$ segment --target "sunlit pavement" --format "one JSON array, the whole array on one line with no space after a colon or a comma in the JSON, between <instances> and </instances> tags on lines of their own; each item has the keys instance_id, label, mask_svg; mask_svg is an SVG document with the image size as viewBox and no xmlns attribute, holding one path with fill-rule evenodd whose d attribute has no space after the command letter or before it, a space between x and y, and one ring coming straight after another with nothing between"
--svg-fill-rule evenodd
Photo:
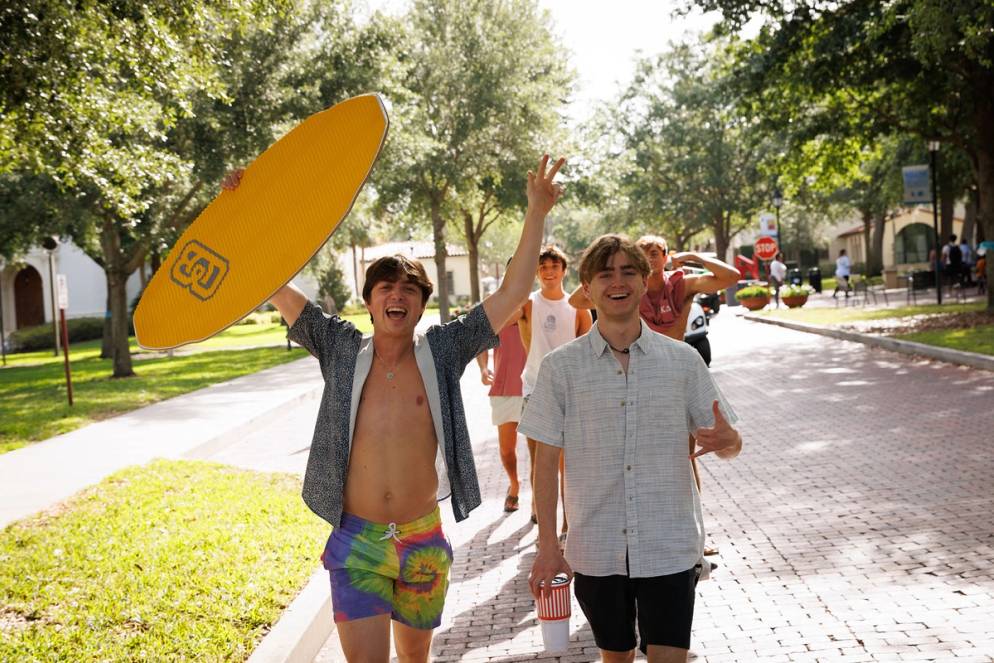
<instances>
[{"instance_id":1,"label":"sunlit pavement","mask_svg":"<svg viewBox=\"0 0 994 663\"><path fill-rule=\"evenodd\" d=\"M736 460L705 459L703 469L705 516L711 543L720 549L719 570L699 588L692 648L697 661L994 661L994 373L931 362L740 319L727 307L712 321L713 374L739 414L746 448ZM469 366L462 383L486 502L465 521L454 525L448 503L443 505L447 531L456 549L447 609L433 645L434 661L590 661L598 658L591 634L574 601L570 652L560 658L544 654L526 579L533 559L536 531L528 521L529 490L522 491L522 510L508 517L501 510L506 484L497 453L495 432L489 423L489 406L475 366ZM343 661L334 633L317 661ZM522 440L520 472L525 473L525 446Z\"/></svg>"}]
</instances>

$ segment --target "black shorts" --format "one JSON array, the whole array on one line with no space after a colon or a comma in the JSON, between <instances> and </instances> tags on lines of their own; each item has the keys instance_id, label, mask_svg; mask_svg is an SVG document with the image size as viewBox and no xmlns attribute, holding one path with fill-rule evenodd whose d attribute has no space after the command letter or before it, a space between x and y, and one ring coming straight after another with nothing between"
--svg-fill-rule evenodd
<instances>
[{"instance_id":1,"label":"black shorts","mask_svg":"<svg viewBox=\"0 0 994 663\"><path fill-rule=\"evenodd\" d=\"M620 575L604 576L589 576L575 573L574 588L576 598L591 627L597 646L603 650L623 652L633 650L638 643L641 651L646 654L648 645L661 645L689 650L698 572L695 567L683 572L649 578L632 578ZM635 629L637 621L639 639L637 643Z\"/></svg>"}]
</instances>

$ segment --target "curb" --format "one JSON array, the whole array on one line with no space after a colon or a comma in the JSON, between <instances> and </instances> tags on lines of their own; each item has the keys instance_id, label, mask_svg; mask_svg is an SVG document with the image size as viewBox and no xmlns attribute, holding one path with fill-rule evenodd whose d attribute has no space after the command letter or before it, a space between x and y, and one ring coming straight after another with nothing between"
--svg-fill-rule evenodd
<instances>
[{"instance_id":1,"label":"curb","mask_svg":"<svg viewBox=\"0 0 994 663\"><path fill-rule=\"evenodd\" d=\"M983 370L994 371L994 357L982 354L937 347L920 343L847 331L819 325L787 321L763 317L750 314L740 316L748 320L830 337L842 340L860 343L866 345L909 355L923 356L941 361L973 367Z\"/></svg>"},{"instance_id":2,"label":"curb","mask_svg":"<svg viewBox=\"0 0 994 663\"><path fill-rule=\"evenodd\" d=\"M270 408L260 411L254 416L244 421L237 426L217 435L195 447L188 450L181 455L182 459L197 460L209 460L211 456L225 449L229 446L237 442L262 421L270 417L277 411L287 407L293 407L305 402L319 399L322 393L324 385L322 384L312 389L276 403Z\"/></svg>"},{"instance_id":3,"label":"curb","mask_svg":"<svg viewBox=\"0 0 994 663\"><path fill-rule=\"evenodd\" d=\"M304 588L285 610L271 630L267 633L248 659L248 663L312 663L335 628L331 605L327 571L319 569L312 576Z\"/></svg>"}]
</instances>

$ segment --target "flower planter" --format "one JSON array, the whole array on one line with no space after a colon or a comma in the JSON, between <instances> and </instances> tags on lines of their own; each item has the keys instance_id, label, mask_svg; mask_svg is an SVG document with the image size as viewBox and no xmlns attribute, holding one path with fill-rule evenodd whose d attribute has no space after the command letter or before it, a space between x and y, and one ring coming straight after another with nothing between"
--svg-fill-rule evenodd
<instances>
[{"instance_id":1,"label":"flower planter","mask_svg":"<svg viewBox=\"0 0 994 663\"><path fill-rule=\"evenodd\" d=\"M803 306L806 302L808 298L805 294L800 296L786 296L782 297L783 303L789 308L795 308Z\"/></svg>"},{"instance_id":2,"label":"flower planter","mask_svg":"<svg viewBox=\"0 0 994 663\"><path fill-rule=\"evenodd\" d=\"M759 297L737 298L737 301L748 310L753 311L762 309L770 302L770 298L767 296L765 297Z\"/></svg>"}]
</instances>

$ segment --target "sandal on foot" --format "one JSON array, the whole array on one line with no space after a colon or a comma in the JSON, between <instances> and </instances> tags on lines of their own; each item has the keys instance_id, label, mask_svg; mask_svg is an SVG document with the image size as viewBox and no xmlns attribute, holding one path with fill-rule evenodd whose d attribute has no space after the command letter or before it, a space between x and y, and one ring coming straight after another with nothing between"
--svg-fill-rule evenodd
<instances>
[{"instance_id":1,"label":"sandal on foot","mask_svg":"<svg viewBox=\"0 0 994 663\"><path fill-rule=\"evenodd\" d=\"M711 556L718 555L719 553L718 549L710 546L705 546L703 554L705 556Z\"/></svg>"},{"instance_id":2,"label":"sandal on foot","mask_svg":"<svg viewBox=\"0 0 994 663\"><path fill-rule=\"evenodd\" d=\"M519 497L516 495L512 495L508 494L505 499L504 506L504 512L509 513L516 512L519 508Z\"/></svg>"}]
</instances>

